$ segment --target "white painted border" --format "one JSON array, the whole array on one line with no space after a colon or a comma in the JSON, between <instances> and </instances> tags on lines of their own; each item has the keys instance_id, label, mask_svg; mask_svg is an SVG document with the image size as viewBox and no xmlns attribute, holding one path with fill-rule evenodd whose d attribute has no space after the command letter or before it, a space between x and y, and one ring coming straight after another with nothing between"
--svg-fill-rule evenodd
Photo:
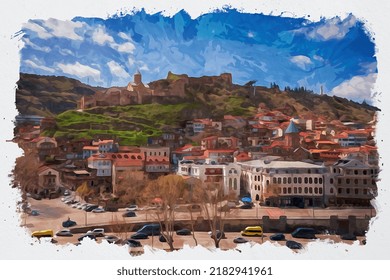
<instances>
[{"instance_id":1,"label":"white painted border","mask_svg":"<svg viewBox=\"0 0 390 280\"><path fill-rule=\"evenodd\" d=\"M243 248L243 254L236 251L224 252L209 251L203 248L191 249L168 254L164 252L148 252L137 260L152 259L200 260L209 259L231 260L252 259L293 259L297 260L310 259L353 259L389 259L390 254L389 199L390 193L388 187L389 178L385 171L389 150L386 144L389 135L387 125L387 105L389 101L390 78L389 67L389 16L385 13L390 10L390 2L385 0L370 1L366 0L329 0L325 1L313 0L299 0L291 1L285 0L211 1L199 1L193 0L181 1L147 0L139 1L79 0L56 1L50 0L12 0L0 2L1 73L0 78L1 102L0 119L1 123L0 144L1 158L0 179L3 183L0 189L0 259L52 259L57 260L80 259L130 259L127 250L121 250L116 247L91 244L61 247L50 244L30 244L33 242L25 231L19 227L19 218L15 211L17 191L10 188L8 174L14 163L14 158L22 153L14 144L5 141L12 138L13 130L12 120L16 114L15 103L15 83L19 78L19 51L21 44L20 40L11 38L27 20L36 18L43 19L51 18L64 19L71 19L76 16L106 18L119 12L128 12L135 8L139 9L144 7L147 12L154 13L161 11L167 15L172 15L182 9L186 10L193 18L218 8L226 6L239 9L245 12L302 17L310 16L311 20L316 21L323 17L344 16L352 12L358 19L365 21L376 42L378 65L378 76L375 89L377 106L381 108L377 133L377 139L381 161L381 180L378 184L379 196L377 203L379 218L375 219L367 236L368 242L366 246L333 245L312 243L306 253L295 254L288 250L270 245L257 246L253 248ZM189 266L193 263L188 261Z\"/></svg>"}]
</instances>

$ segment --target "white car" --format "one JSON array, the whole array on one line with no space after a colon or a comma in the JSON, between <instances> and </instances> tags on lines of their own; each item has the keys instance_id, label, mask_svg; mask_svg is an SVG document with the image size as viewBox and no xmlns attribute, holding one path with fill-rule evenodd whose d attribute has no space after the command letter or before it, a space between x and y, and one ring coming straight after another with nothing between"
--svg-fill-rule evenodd
<instances>
[{"instance_id":1,"label":"white car","mask_svg":"<svg viewBox=\"0 0 390 280\"><path fill-rule=\"evenodd\" d=\"M106 211L104 209L99 207L100 208L96 208L91 211L91 212L96 213L102 213Z\"/></svg>"},{"instance_id":2,"label":"white car","mask_svg":"<svg viewBox=\"0 0 390 280\"><path fill-rule=\"evenodd\" d=\"M61 230L57 232L56 231L56 236L73 236L73 235L69 229L63 229Z\"/></svg>"},{"instance_id":3,"label":"white car","mask_svg":"<svg viewBox=\"0 0 390 280\"><path fill-rule=\"evenodd\" d=\"M128 211L135 211L139 210L138 206L136 205L130 205L129 207L125 209L126 213Z\"/></svg>"},{"instance_id":4,"label":"white car","mask_svg":"<svg viewBox=\"0 0 390 280\"><path fill-rule=\"evenodd\" d=\"M87 232L86 234L92 234L98 237L100 237L104 236L105 233L104 228L96 228L92 230Z\"/></svg>"}]
</instances>

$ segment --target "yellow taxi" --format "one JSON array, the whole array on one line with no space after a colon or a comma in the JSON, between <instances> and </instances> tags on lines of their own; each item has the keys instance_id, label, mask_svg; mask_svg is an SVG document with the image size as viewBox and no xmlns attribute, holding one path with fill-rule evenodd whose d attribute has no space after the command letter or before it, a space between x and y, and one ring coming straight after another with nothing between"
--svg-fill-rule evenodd
<instances>
[{"instance_id":1,"label":"yellow taxi","mask_svg":"<svg viewBox=\"0 0 390 280\"><path fill-rule=\"evenodd\" d=\"M261 236L263 235L263 231L261 226L247 226L242 232L241 230L241 235L244 236Z\"/></svg>"}]
</instances>

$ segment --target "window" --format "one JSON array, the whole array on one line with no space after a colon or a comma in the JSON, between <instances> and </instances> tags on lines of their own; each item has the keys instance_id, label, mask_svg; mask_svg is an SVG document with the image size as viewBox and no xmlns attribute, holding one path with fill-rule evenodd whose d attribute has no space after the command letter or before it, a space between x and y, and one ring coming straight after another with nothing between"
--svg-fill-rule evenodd
<instances>
[{"instance_id":1,"label":"window","mask_svg":"<svg viewBox=\"0 0 390 280\"><path fill-rule=\"evenodd\" d=\"M313 182L313 180L310 176L309 180L309 184L312 184Z\"/></svg>"},{"instance_id":2,"label":"window","mask_svg":"<svg viewBox=\"0 0 390 280\"><path fill-rule=\"evenodd\" d=\"M285 176L283 179L283 184L286 184L287 182L287 178Z\"/></svg>"},{"instance_id":3,"label":"window","mask_svg":"<svg viewBox=\"0 0 390 280\"><path fill-rule=\"evenodd\" d=\"M302 187L299 187L298 190L299 193L302 193Z\"/></svg>"},{"instance_id":4,"label":"window","mask_svg":"<svg viewBox=\"0 0 390 280\"><path fill-rule=\"evenodd\" d=\"M346 184L350 184L350 179L346 179Z\"/></svg>"},{"instance_id":5,"label":"window","mask_svg":"<svg viewBox=\"0 0 390 280\"><path fill-rule=\"evenodd\" d=\"M304 189L304 193L307 194L308 192L308 188L306 186Z\"/></svg>"},{"instance_id":6,"label":"window","mask_svg":"<svg viewBox=\"0 0 390 280\"><path fill-rule=\"evenodd\" d=\"M269 180L266 180L266 186L269 186Z\"/></svg>"},{"instance_id":7,"label":"window","mask_svg":"<svg viewBox=\"0 0 390 280\"><path fill-rule=\"evenodd\" d=\"M334 179L332 178L330 178L330 184L333 184L334 183Z\"/></svg>"},{"instance_id":8,"label":"window","mask_svg":"<svg viewBox=\"0 0 390 280\"><path fill-rule=\"evenodd\" d=\"M300 176L298 179L298 183L301 184L302 182L302 178Z\"/></svg>"},{"instance_id":9,"label":"window","mask_svg":"<svg viewBox=\"0 0 390 280\"><path fill-rule=\"evenodd\" d=\"M273 180L273 184L276 184L277 182L276 178L274 176Z\"/></svg>"},{"instance_id":10,"label":"window","mask_svg":"<svg viewBox=\"0 0 390 280\"><path fill-rule=\"evenodd\" d=\"M297 192L297 187L294 187L294 194L298 193Z\"/></svg>"},{"instance_id":11,"label":"window","mask_svg":"<svg viewBox=\"0 0 390 280\"><path fill-rule=\"evenodd\" d=\"M308 182L308 178L306 176L304 179L304 183L307 184Z\"/></svg>"},{"instance_id":12,"label":"window","mask_svg":"<svg viewBox=\"0 0 390 280\"><path fill-rule=\"evenodd\" d=\"M359 189L357 188L355 188L355 195L358 195L359 191Z\"/></svg>"},{"instance_id":13,"label":"window","mask_svg":"<svg viewBox=\"0 0 390 280\"><path fill-rule=\"evenodd\" d=\"M318 194L318 188L316 186L314 189L314 193L317 194Z\"/></svg>"},{"instance_id":14,"label":"window","mask_svg":"<svg viewBox=\"0 0 390 280\"><path fill-rule=\"evenodd\" d=\"M281 184L281 178L279 177L277 181L278 181L278 184Z\"/></svg>"},{"instance_id":15,"label":"window","mask_svg":"<svg viewBox=\"0 0 390 280\"><path fill-rule=\"evenodd\" d=\"M334 193L334 189L332 188L330 188L330 193L333 194Z\"/></svg>"},{"instance_id":16,"label":"window","mask_svg":"<svg viewBox=\"0 0 390 280\"><path fill-rule=\"evenodd\" d=\"M309 193L312 194L313 192L313 188L311 186L309 189Z\"/></svg>"},{"instance_id":17,"label":"window","mask_svg":"<svg viewBox=\"0 0 390 280\"><path fill-rule=\"evenodd\" d=\"M346 193L349 194L350 194L350 188L346 188Z\"/></svg>"},{"instance_id":18,"label":"window","mask_svg":"<svg viewBox=\"0 0 390 280\"><path fill-rule=\"evenodd\" d=\"M363 170L363 175L367 175L367 170Z\"/></svg>"},{"instance_id":19,"label":"window","mask_svg":"<svg viewBox=\"0 0 390 280\"><path fill-rule=\"evenodd\" d=\"M338 188L338 193L341 194L342 194L342 188Z\"/></svg>"},{"instance_id":20,"label":"window","mask_svg":"<svg viewBox=\"0 0 390 280\"><path fill-rule=\"evenodd\" d=\"M289 195L290 193L291 195L292 190L291 186L290 188L289 186L287 190Z\"/></svg>"},{"instance_id":21,"label":"window","mask_svg":"<svg viewBox=\"0 0 390 280\"><path fill-rule=\"evenodd\" d=\"M368 190L367 189L363 189L363 194L366 195L368 194Z\"/></svg>"},{"instance_id":22,"label":"window","mask_svg":"<svg viewBox=\"0 0 390 280\"><path fill-rule=\"evenodd\" d=\"M285 193L287 192L285 186L283 189L283 194L287 194Z\"/></svg>"},{"instance_id":23,"label":"window","mask_svg":"<svg viewBox=\"0 0 390 280\"><path fill-rule=\"evenodd\" d=\"M366 185L367 185L367 179L363 179L363 184Z\"/></svg>"},{"instance_id":24,"label":"window","mask_svg":"<svg viewBox=\"0 0 390 280\"><path fill-rule=\"evenodd\" d=\"M319 188L319 194L322 194L322 188ZM331 189L332 191L333 191L333 189ZM332 193L333 193L333 192L332 192Z\"/></svg>"},{"instance_id":25,"label":"window","mask_svg":"<svg viewBox=\"0 0 390 280\"><path fill-rule=\"evenodd\" d=\"M356 185L358 185L358 181L360 180L356 179L354 181L355 186Z\"/></svg>"},{"instance_id":26,"label":"window","mask_svg":"<svg viewBox=\"0 0 390 280\"><path fill-rule=\"evenodd\" d=\"M314 178L314 184L318 184L318 178Z\"/></svg>"},{"instance_id":27,"label":"window","mask_svg":"<svg viewBox=\"0 0 390 280\"><path fill-rule=\"evenodd\" d=\"M357 175L358 175L359 171L358 173L358 170L354 170L354 174Z\"/></svg>"},{"instance_id":28,"label":"window","mask_svg":"<svg viewBox=\"0 0 390 280\"><path fill-rule=\"evenodd\" d=\"M288 184L291 184L292 181L290 176L288 179Z\"/></svg>"},{"instance_id":29,"label":"window","mask_svg":"<svg viewBox=\"0 0 390 280\"><path fill-rule=\"evenodd\" d=\"M322 184L323 183L323 179L321 178L319 178L319 184ZM333 184L333 180L332 178L332 182Z\"/></svg>"}]
</instances>

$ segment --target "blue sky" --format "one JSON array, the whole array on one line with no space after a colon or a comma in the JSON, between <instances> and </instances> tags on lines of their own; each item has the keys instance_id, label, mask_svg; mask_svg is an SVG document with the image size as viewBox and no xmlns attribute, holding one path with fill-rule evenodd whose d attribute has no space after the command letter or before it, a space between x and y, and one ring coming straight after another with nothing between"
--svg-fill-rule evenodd
<instances>
[{"instance_id":1,"label":"blue sky","mask_svg":"<svg viewBox=\"0 0 390 280\"><path fill-rule=\"evenodd\" d=\"M216 75L226 72L232 73L234 83L243 84L251 80L257 80L256 85L268 86L275 81L281 88L303 86L318 93L322 85L326 94L336 95L357 101L370 101L371 90L376 79L377 67L374 41L365 29L364 24L351 14L344 18L324 18L317 22L313 22L306 18L291 18L258 14L241 13L235 10L226 10L205 14L192 19L184 10L170 17L160 14L148 14L142 10L131 14L111 17L107 19L77 17L70 21L54 19L31 19L22 26L24 46L21 50L21 72L48 75L68 76L89 84L103 86L124 86L133 79L133 74L138 70L142 73L144 83L166 78L168 71L191 76Z\"/></svg>"}]
</instances>

